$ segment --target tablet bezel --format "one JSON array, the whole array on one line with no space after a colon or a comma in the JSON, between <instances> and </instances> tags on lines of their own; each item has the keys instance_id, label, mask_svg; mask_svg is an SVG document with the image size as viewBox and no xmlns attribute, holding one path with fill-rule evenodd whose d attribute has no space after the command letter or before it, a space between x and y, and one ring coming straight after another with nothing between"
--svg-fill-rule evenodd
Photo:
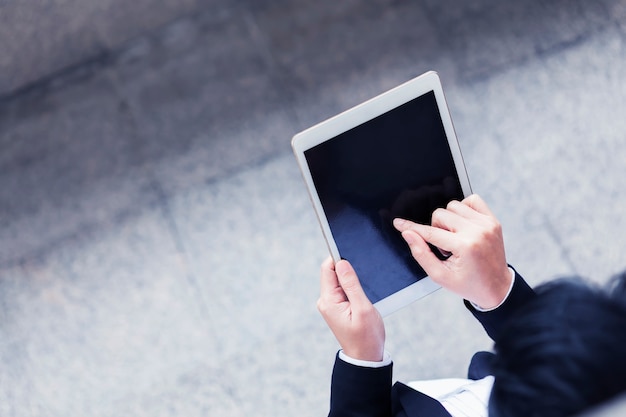
<instances>
[{"instance_id":1,"label":"tablet bezel","mask_svg":"<svg viewBox=\"0 0 626 417\"><path fill-rule=\"evenodd\" d=\"M434 92L435 99L452 156L463 195L468 197L471 193L471 187L453 124L438 74L432 70L380 95L305 130L295 135L292 140L292 147L305 182L312 203L330 253L335 262L339 261L341 257L331 231L330 226L313 181L305 155L305 151L319 144L332 139L347 131L429 92ZM437 290L440 287L427 276L418 281L378 301L374 305L383 317Z\"/></svg>"}]
</instances>

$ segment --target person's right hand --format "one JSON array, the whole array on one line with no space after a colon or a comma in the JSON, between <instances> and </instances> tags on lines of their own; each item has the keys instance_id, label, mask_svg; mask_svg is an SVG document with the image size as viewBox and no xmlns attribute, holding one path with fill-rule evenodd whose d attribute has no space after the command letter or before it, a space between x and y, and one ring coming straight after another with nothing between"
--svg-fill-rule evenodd
<instances>
[{"instance_id":1,"label":"person's right hand","mask_svg":"<svg viewBox=\"0 0 626 417\"><path fill-rule=\"evenodd\" d=\"M334 264L332 259L328 258L322 265L321 272L321 294L317 304L318 309L338 341L344 353L351 358L365 361L380 362L384 355L385 330L382 318L365 294L354 270L348 261L342 260Z\"/></svg>"},{"instance_id":2,"label":"person's right hand","mask_svg":"<svg viewBox=\"0 0 626 417\"><path fill-rule=\"evenodd\" d=\"M394 219L394 226L398 229L409 246L413 256L433 281L483 308L488 309L499 305L506 296L510 287L512 277L506 261L501 225L483 200L478 195L473 195L461 201L451 201L445 209L436 209L432 216L431 226L419 224L403 219ZM429 249L428 242L450 255L447 259L441 260Z\"/></svg>"}]
</instances>

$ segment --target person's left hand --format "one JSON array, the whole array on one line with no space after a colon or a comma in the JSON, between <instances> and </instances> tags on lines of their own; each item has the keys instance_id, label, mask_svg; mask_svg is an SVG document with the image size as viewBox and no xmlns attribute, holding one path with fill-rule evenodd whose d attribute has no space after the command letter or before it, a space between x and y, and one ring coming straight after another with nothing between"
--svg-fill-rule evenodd
<instances>
[{"instance_id":1,"label":"person's left hand","mask_svg":"<svg viewBox=\"0 0 626 417\"><path fill-rule=\"evenodd\" d=\"M317 304L318 309L336 338L345 354L354 359L377 362L382 361L384 353L385 331L383 320L378 311L369 300L363 290L354 270L348 261L342 260L334 264L333 259L329 258L322 264L321 273L321 294Z\"/></svg>"}]
</instances>

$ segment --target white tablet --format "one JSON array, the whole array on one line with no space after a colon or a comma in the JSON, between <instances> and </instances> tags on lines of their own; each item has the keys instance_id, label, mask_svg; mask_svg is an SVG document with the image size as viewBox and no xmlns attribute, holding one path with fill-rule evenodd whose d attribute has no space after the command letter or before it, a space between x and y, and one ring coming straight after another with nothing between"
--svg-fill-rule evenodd
<instances>
[{"instance_id":1,"label":"white tablet","mask_svg":"<svg viewBox=\"0 0 626 417\"><path fill-rule=\"evenodd\" d=\"M383 316L388 314L432 292L438 288L413 258L406 243L392 225L392 221L396 216L429 225L434 210L454 199L461 200L472 192L438 75L434 72L428 72L383 94L293 136L292 145L333 260L347 259L355 268L366 294Z\"/></svg>"}]
</instances>

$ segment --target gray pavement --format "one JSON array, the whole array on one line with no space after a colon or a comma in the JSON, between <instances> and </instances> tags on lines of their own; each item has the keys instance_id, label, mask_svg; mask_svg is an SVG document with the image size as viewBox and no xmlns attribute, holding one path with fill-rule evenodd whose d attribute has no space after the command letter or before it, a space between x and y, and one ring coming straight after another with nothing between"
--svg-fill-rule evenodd
<instances>
[{"instance_id":1,"label":"gray pavement","mask_svg":"<svg viewBox=\"0 0 626 417\"><path fill-rule=\"evenodd\" d=\"M440 73L474 191L483 196L503 223L508 259L533 284L576 273L600 283L625 268L626 148L626 1L468 2L449 0L344 2L283 0L274 2L214 2L112 48L106 59L73 65L0 100L0 414L4 416L163 416L324 415L327 411L330 372L337 344L314 308L318 293L318 266L327 252L290 148L291 135L432 68ZM402 380L463 375L472 352L491 345L454 295L440 291L386 318L389 349L396 363L395 378Z\"/></svg>"}]
</instances>

